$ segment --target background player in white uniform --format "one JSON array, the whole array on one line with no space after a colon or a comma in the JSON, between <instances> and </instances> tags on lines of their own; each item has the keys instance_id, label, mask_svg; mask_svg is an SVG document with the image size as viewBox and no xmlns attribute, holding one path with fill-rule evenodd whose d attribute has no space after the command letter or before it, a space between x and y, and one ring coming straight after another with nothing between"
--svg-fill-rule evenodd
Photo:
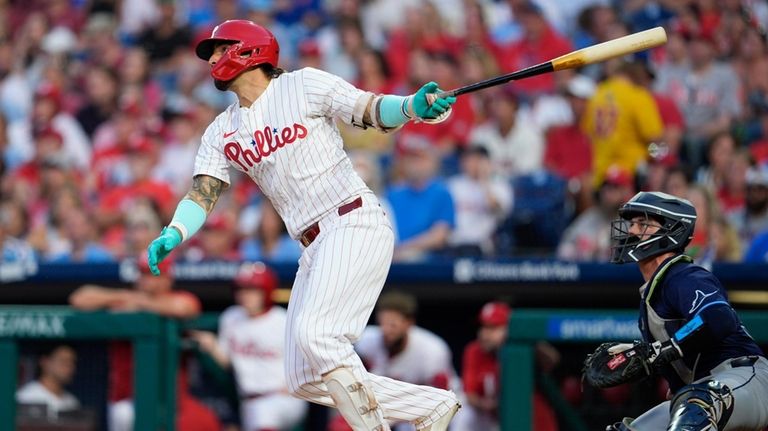
<instances>
[{"instance_id":1,"label":"background player in white uniform","mask_svg":"<svg viewBox=\"0 0 768 431\"><path fill-rule=\"evenodd\" d=\"M272 33L250 21L231 20L216 27L209 38L198 43L196 54L209 62L217 89L234 91L239 100L218 116L205 132L195 164L192 189L179 204L171 222L149 246L149 263L153 269L174 248L199 230L225 187L229 186L229 166L249 175L269 198L287 226L289 233L304 246L288 309L286 373L291 394L319 404L335 406L355 430L388 430L387 420L413 422L419 430L444 430L459 407L455 394L445 390L406 383L368 373L351 345L363 331L385 280L393 254L393 231L374 194L365 186L346 155L335 120L383 131L393 130L412 119L435 119L448 111L455 98L439 99L429 105L427 94L439 91L436 83L428 83L411 96L376 95L358 89L338 77L309 67L287 74L277 67L279 47Z\"/></svg>"},{"instance_id":2,"label":"background player in white uniform","mask_svg":"<svg viewBox=\"0 0 768 431\"><path fill-rule=\"evenodd\" d=\"M446 342L437 335L415 324L417 305L416 299L411 295L401 292L392 291L382 295L376 307L376 325L368 326L354 347L369 371L376 374L415 384L426 385L446 389L456 389L458 385L458 378L453 368L451 351ZM396 426L397 431L413 430L413 426L409 424Z\"/></svg>"},{"instance_id":3,"label":"background player in white uniform","mask_svg":"<svg viewBox=\"0 0 768 431\"><path fill-rule=\"evenodd\" d=\"M306 402L289 395L284 374L286 310L278 306L272 306L272 294L278 283L276 274L262 263L244 263L235 279L235 298L237 304L226 309L219 318L219 339L211 332L197 331L193 333L201 348L209 353L220 365L233 368L241 401L240 408L242 427L243 431L266 431L287 430L296 425L303 419L307 410Z\"/></svg>"},{"instance_id":4,"label":"background player in white uniform","mask_svg":"<svg viewBox=\"0 0 768 431\"><path fill-rule=\"evenodd\" d=\"M76 369L77 353L72 347L65 344L56 344L47 349L39 358L39 375L35 380L25 383L16 393L16 401L20 404L45 404L48 417L55 418L61 412L76 410L80 408L80 404L76 397L65 389L72 382Z\"/></svg>"}]
</instances>

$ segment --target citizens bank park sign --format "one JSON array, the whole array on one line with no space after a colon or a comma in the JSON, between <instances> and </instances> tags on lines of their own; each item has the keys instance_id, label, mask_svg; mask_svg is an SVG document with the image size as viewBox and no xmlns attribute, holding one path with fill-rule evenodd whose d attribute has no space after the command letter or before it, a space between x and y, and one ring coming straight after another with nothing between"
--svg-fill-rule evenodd
<instances>
[{"instance_id":1,"label":"citizens bank park sign","mask_svg":"<svg viewBox=\"0 0 768 431\"><path fill-rule=\"evenodd\" d=\"M459 259L454 262L453 275L455 283L465 283L495 281L507 282L512 281L526 281L530 282L553 281L559 282L578 281L581 276L579 264L555 261L547 262L533 262L529 261L517 262L506 262L476 261L469 259Z\"/></svg>"}]
</instances>

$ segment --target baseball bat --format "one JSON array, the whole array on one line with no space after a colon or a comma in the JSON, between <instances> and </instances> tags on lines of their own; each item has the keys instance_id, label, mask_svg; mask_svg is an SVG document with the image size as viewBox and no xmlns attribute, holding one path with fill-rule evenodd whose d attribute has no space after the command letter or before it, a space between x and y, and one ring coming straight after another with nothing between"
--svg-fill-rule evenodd
<instances>
[{"instance_id":1,"label":"baseball bat","mask_svg":"<svg viewBox=\"0 0 768 431\"><path fill-rule=\"evenodd\" d=\"M517 71L471 84L449 91L442 91L435 93L433 97L443 98L453 96L457 96L513 81L518 80L556 71L576 68L604 61L613 58L653 48L666 43L667 37L665 30L661 27L654 28L628 35L591 46L563 55L552 60Z\"/></svg>"}]
</instances>

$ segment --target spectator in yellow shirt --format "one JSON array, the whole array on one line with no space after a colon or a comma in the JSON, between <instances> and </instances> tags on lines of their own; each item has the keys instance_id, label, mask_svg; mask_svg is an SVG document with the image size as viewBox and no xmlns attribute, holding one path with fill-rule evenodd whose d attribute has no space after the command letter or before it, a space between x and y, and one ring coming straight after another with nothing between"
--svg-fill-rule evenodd
<instances>
[{"instance_id":1,"label":"spectator in yellow shirt","mask_svg":"<svg viewBox=\"0 0 768 431\"><path fill-rule=\"evenodd\" d=\"M608 168L613 165L618 165L630 172L635 172L638 165L648 158L648 144L661 138L663 130L662 122L656 103L648 90L633 83L628 76L628 69L632 63L623 63L607 74L608 78L599 84L595 93L588 103L586 114L582 121L582 127L593 143L593 185L601 184ZM610 61L605 70L612 69Z\"/></svg>"}]
</instances>

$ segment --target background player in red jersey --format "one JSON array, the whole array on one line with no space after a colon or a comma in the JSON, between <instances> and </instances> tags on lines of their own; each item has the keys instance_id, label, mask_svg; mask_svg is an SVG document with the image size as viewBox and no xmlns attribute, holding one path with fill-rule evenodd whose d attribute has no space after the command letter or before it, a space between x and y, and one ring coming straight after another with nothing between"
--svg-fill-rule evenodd
<instances>
[{"instance_id":1,"label":"background player in red jersey","mask_svg":"<svg viewBox=\"0 0 768 431\"><path fill-rule=\"evenodd\" d=\"M462 377L463 387L466 400L466 405L461 414L457 416L453 430L458 431L489 430L499 430L500 361L498 355L507 338L509 318L511 311L508 305L502 302L489 302L482 307L479 317L480 328L477 339L468 344L464 351ZM540 431L556 431L558 427L554 412L542 395L536 392L534 396L533 429ZM559 361L559 354L551 345L539 343L536 347L536 360L540 369L551 370Z\"/></svg>"},{"instance_id":2,"label":"background player in red jersey","mask_svg":"<svg viewBox=\"0 0 768 431\"><path fill-rule=\"evenodd\" d=\"M138 258L139 275L132 289L120 289L91 285L85 285L73 292L68 301L73 307L83 310L95 310L104 309L112 311L148 312L171 318L190 319L199 315L201 311L200 300L190 292L173 290L174 281L170 259L162 263L163 276L158 277L152 276L145 256ZM134 422L132 345L127 341L112 341L109 346L109 388L108 423L110 431L132 431ZM185 368L182 363L177 378L177 421L176 426L179 431L201 431L218 429L219 425L215 414L190 395L187 386Z\"/></svg>"}]
</instances>

